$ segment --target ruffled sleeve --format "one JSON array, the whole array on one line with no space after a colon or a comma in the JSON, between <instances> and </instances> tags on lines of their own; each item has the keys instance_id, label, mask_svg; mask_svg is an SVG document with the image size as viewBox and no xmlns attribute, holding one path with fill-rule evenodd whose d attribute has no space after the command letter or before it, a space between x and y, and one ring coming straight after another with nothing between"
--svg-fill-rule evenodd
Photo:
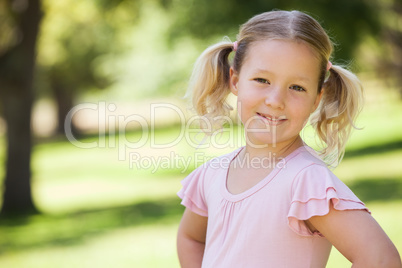
<instances>
[{"instance_id":1,"label":"ruffled sleeve","mask_svg":"<svg viewBox=\"0 0 402 268\"><path fill-rule=\"evenodd\" d=\"M196 169L184 179L181 183L183 187L177 194L182 200L181 204L195 213L202 216L207 217L208 215L208 209L205 201L204 186L205 164Z\"/></svg>"},{"instance_id":2,"label":"ruffled sleeve","mask_svg":"<svg viewBox=\"0 0 402 268\"><path fill-rule=\"evenodd\" d=\"M353 192L330 171L327 167L314 164L301 171L296 177L292 186L291 203L288 215L288 223L290 228L298 234L306 236L317 235L323 236L318 232L313 234L307 226L304 221L314 216L322 216L328 214L331 202L335 210L365 210L370 213L370 212L365 206L363 202L359 200Z\"/></svg>"}]
</instances>

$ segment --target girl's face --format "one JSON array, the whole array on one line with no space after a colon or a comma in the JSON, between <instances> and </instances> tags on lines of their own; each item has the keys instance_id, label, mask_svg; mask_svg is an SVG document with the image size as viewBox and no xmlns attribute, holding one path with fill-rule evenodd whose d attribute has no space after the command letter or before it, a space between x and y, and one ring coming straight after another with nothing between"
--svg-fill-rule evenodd
<instances>
[{"instance_id":1,"label":"girl's face","mask_svg":"<svg viewBox=\"0 0 402 268\"><path fill-rule=\"evenodd\" d=\"M247 55L242 65L240 73L236 73L233 69L230 70L231 90L238 98L238 109L241 120L245 127L248 144L260 147L268 145L284 145L289 144L296 140L310 115L317 107L322 95L317 92L319 76L319 60L310 48L305 43L283 40L266 40L252 43L248 50Z\"/></svg>"}]
</instances>

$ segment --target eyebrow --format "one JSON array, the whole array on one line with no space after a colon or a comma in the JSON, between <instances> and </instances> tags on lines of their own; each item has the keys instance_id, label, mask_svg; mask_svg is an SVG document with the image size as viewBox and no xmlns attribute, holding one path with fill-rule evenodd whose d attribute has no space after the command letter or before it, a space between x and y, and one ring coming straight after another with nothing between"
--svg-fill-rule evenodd
<instances>
[{"instance_id":1,"label":"eyebrow","mask_svg":"<svg viewBox=\"0 0 402 268\"><path fill-rule=\"evenodd\" d=\"M303 76L294 76L293 79L303 82L307 82L305 83L311 82L311 79L308 78ZM264 69L262 69L258 68L253 71L256 73L262 73L271 74L273 73L269 71Z\"/></svg>"}]
</instances>

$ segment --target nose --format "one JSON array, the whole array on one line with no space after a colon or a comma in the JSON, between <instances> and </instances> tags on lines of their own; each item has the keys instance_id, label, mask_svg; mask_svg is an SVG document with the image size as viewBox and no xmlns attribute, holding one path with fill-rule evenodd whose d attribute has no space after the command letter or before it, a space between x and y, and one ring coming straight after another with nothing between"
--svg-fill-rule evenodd
<instances>
[{"instance_id":1,"label":"nose","mask_svg":"<svg viewBox=\"0 0 402 268\"><path fill-rule=\"evenodd\" d=\"M270 106L275 109L279 109L281 110L285 108L286 96L287 92L284 88L277 86L275 87L271 87L269 91L267 93L265 97L265 104L268 106Z\"/></svg>"}]
</instances>

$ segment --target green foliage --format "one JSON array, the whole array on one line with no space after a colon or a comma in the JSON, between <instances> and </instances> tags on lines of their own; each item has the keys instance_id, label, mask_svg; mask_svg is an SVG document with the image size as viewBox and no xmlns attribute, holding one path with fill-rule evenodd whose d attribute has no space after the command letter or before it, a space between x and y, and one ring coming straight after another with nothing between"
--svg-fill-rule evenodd
<instances>
[{"instance_id":1,"label":"green foliage","mask_svg":"<svg viewBox=\"0 0 402 268\"><path fill-rule=\"evenodd\" d=\"M50 87L59 87L69 91L83 91L94 88L104 88L110 86L114 78L110 73L105 73L102 67L107 56L111 56L126 49L122 40L124 32L128 25L135 23L139 16L138 11L138 2L126 1L85 1L73 2L66 0L58 1L44 1L43 8L45 13L39 45L38 61L43 70L43 79L49 80Z\"/></svg>"},{"instance_id":2,"label":"green foliage","mask_svg":"<svg viewBox=\"0 0 402 268\"><path fill-rule=\"evenodd\" d=\"M200 40L214 36L222 36L227 35L234 39L235 35L238 31L238 26L244 23L253 16L260 13L276 9L287 10L300 10L306 12L316 18L321 22L324 27L329 30L330 35L339 46L336 52L335 59L338 61L350 61L353 57L354 50L365 35L378 33L380 22L377 15L377 11L367 1L352 1L346 0L332 1L322 0L318 1L312 0L303 1L289 0L259 1L225 0L207 0L203 1L189 0L178 0L171 3L170 8L176 12L176 20L172 32L172 38L182 35L190 35Z\"/></svg>"},{"instance_id":3,"label":"green foliage","mask_svg":"<svg viewBox=\"0 0 402 268\"><path fill-rule=\"evenodd\" d=\"M122 0L104 1L106 0L80 1L71 5L71 0L45 1L43 7L45 14L39 46L38 60L43 69L39 78L40 88L62 87L66 91L82 92L93 88L108 88L111 92L107 95L112 96L122 94L131 97L149 97L156 93L164 95L179 92L183 95L192 65L200 51L212 42L226 35L234 39L240 25L255 14L274 9L299 9L313 15L328 29L338 46L336 50L335 62L351 61L355 48L366 34L376 35L379 25L377 14L371 5L364 1L297 1L293 0L279 1L249 1L207 0L203 1L185 0L134 1Z\"/></svg>"},{"instance_id":4,"label":"green foliage","mask_svg":"<svg viewBox=\"0 0 402 268\"><path fill-rule=\"evenodd\" d=\"M18 39L15 27L16 27L12 12L9 4L7 1L3 1L1 2L0 3L0 30L1 34L0 43L0 56L5 53L5 52L16 44Z\"/></svg>"},{"instance_id":5,"label":"green foliage","mask_svg":"<svg viewBox=\"0 0 402 268\"><path fill-rule=\"evenodd\" d=\"M402 98L402 65L400 61L402 54L402 2L399 0L392 0L388 1L381 1L382 5L379 14L382 22L381 27L381 41L376 44L376 49L372 49L376 54L376 68L382 77L384 77L399 90L400 96Z\"/></svg>"}]
</instances>

